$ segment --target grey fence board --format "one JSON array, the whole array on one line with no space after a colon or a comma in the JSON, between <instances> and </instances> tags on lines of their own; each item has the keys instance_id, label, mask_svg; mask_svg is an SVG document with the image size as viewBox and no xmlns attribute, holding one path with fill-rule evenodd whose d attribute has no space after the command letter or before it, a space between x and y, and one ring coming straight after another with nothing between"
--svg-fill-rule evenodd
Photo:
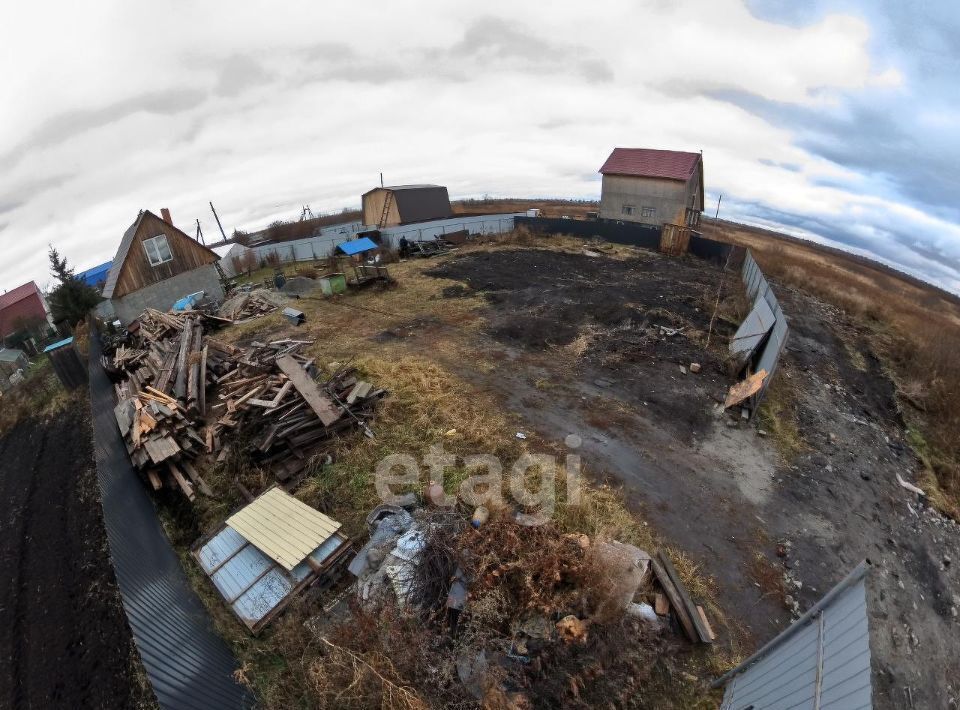
<instances>
[{"instance_id":1,"label":"grey fence board","mask_svg":"<svg viewBox=\"0 0 960 710\"><path fill-rule=\"evenodd\" d=\"M789 334L789 326L785 315L776 297L751 253L747 250L741 270L742 280L747 294L755 306L759 300L764 301L772 311L775 321L766 338L758 347L759 354L754 353L753 371L766 370L767 375L759 392L750 399L751 416L755 414L772 381Z\"/></svg>"},{"instance_id":2,"label":"grey fence board","mask_svg":"<svg viewBox=\"0 0 960 710\"><path fill-rule=\"evenodd\" d=\"M147 491L132 467L113 415L113 388L99 364L100 348L95 336L90 338L90 390L94 421L96 461L108 542L124 607L136 645L160 707L172 710L195 710L248 708L254 703L248 690L234 681L233 673L238 667L232 652L213 629L208 613L188 582L179 560L161 526Z\"/></svg>"},{"instance_id":3,"label":"grey fence board","mask_svg":"<svg viewBox=\"0 0 960 710\"><path fill-rule=\"evenodd\" d=\"M824 597L819 604L760 651L758 655L728 674L721 710L739 710L749 707L759 710L787 710L791 708L815 708L818 701L820 709L872 708L871 667L866 592L866 563L862 565ZM822 656L819 687L817 681L819 660Z\"/></svg>"}]
</instances>

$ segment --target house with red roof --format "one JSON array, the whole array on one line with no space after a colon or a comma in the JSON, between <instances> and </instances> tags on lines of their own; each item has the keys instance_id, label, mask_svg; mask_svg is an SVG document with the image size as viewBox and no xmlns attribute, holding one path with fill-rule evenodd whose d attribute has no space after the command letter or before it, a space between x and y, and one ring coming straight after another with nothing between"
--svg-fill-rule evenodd
<instances>
[{"instance_id":1,"label":"house with red roof","mask_svg":"<svg viewBox=\"0 0 960 710\"><path fill-rule=\"evenodd\" d=\"M35 282L31 281L0 295L0 346L9 337L26 331L32 337L41 336L48 326L53 327L52 317L44 296Z\"/></svg>"},{"instance_id":2,"label":"house with red roof","mask_svg":"<svg viewBox=\"0 0 960 710\"><path fill-rule=\"evenodd\" d=\"M604 219L645 224L654 226L673 225L692 228L699 226L704 203L703 161L700 153L650 149L615 148L599 171L603 175L599 218Z\"/></svg>"}]
</instances>

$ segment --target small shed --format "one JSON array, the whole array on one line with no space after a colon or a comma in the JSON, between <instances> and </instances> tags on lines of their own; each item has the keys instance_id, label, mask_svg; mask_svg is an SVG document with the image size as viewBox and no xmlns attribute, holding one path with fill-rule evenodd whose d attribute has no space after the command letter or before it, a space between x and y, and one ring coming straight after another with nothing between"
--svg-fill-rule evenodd
<instances>
[{"instance_id":1,"label":"small shed","mask_svg":"<svg viewBox=\"0 0 960 710\"><path fill-rule=\"evenodd\" d=\"M447 188L439 185L426 184L379 187L362 194L363 225L382 227L449 218L452 214Z\"/></svg>"},{"instance_id":2,"label":"small shed","mask_svg":"<svg viewBox=\"0 0 960 710\"><path fill-rule=\"evenodd\" d=\"M71 390L86 384L88 380L87 371L74 345L74 338L70 337L45 347L44 352L49 358L54 370L64 387Z\"/></svg>"},{"instance_id":3,"label":"small shed","mask_svg":"<svg viewBox=\"0 0 960 710\"><path fill-rule=\"evenodd\" d=\"M25 353L18 349L0 347L0 392L4 391L12 385L10 378L19 370L25 371L29 366L29 361Z\"/></svg>"},{"instance_id":4,"label":"small shed","mask_svg":"<svg viewBox=\"0 0 960 710\"><path fill-rule=\"evenodd\" d=\"M188 294L203 291L210 298L216 300L223 298L224 292L216 266L218 257L212 250L201 244L176 227L166 218L169 213L165 211L162 219L149 211L142 211L124 234L108 275L102 294L104 298L110 300L117 318L126 326L148 308L166 311L179 299Z\"/></svg>"}]
</instances>

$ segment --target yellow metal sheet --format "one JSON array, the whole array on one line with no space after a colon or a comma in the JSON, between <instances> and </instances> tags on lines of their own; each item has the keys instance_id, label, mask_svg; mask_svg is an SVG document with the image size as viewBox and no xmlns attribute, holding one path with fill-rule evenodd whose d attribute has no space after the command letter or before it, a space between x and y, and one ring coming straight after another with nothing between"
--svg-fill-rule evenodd
<instances>
[{"instance_id":1,"label":"yellow metal sheet","mask_svg":"<svg viewBox=\"0 0 960 710\"><path fill-rule=\"evenodd\" d=\"M288 570L292 570L341 527L340 523L301 502L279 488L272 488L232 516L225 523L266 555Z\"/></svg>"}]
</instances>

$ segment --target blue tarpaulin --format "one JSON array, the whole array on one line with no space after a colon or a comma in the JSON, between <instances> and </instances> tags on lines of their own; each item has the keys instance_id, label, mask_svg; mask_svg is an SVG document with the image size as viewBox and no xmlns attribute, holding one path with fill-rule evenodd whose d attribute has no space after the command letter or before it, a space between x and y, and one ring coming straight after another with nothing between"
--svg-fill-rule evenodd
<instances>
[{"instance_id":1,"label":"blue tarpaulin","mask_svg":"<svg viewBox=\"0 0 960 710\"><path fill-rule=\"evenodd\" d=\"M96 287L105 283L110 269L112 265L111 261L86 270L77 274L76 277L90 286Z\"/></svg>"},{"instance_id":2,"label":"blue tarpaulin","mask_svg":"<svg viewBox=\"0 0 960 710\"><path fill-rule=\"evenodd\" d=\"M347 255L353 255L377 249L378 245L369 238L364 237L357 239L344 242L337 245L337 249Z\"/></svg>"},{"instance_id":3,"label":"blue tarpaulin","mask_svg":"<svg viewBox=\"0 0 960 710\"><path fill-rule=\"evenodd\" d=\"M203 298L205 292L201 291L184 297L175 302L173 309L175 311L183 311L190 310L199 301Z\"/></svg>"}]
</instances>

